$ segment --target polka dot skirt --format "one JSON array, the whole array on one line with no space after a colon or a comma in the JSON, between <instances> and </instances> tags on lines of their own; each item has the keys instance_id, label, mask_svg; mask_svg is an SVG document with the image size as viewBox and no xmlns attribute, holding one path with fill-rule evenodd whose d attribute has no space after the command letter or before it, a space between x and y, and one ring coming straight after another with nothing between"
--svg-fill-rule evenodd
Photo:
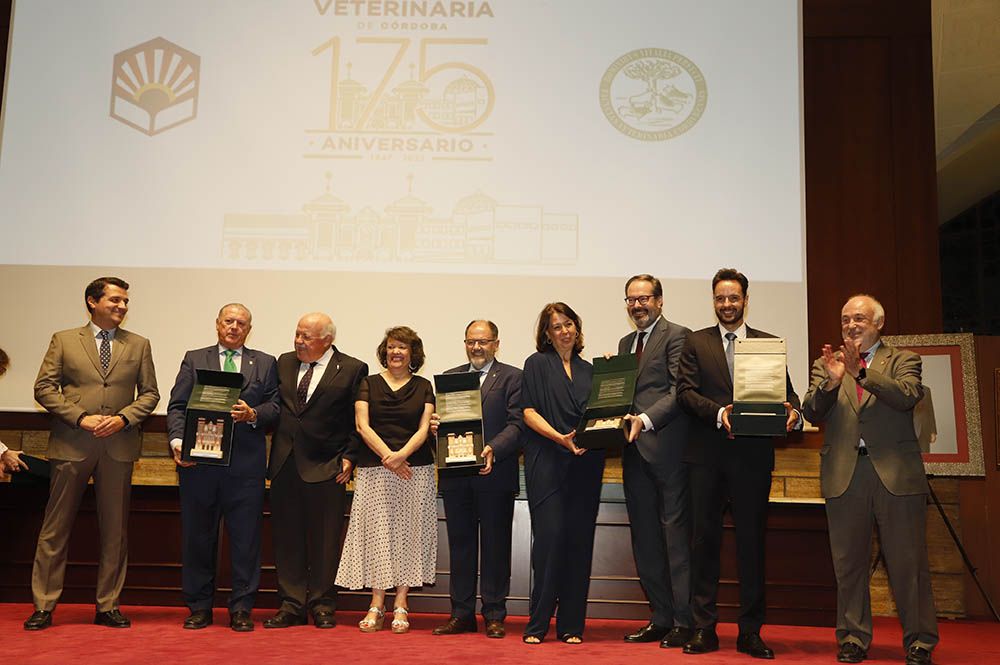
<instances>
[{"instance_id":1,"label":"polka dot skirt","mask_svg":"<svg viewBox=\"0 0 1000 665\"><path fill-rule=\"evenodd\" d=\"M434 465L411 466L412 478L405 481L384 467L361 467L356 470L355 489L348 530L336 579L336 585L353 590L364 588L389 589L399 586L420 586L435 582L437 542L437 514Z\"/></svg>"}]
</instances>

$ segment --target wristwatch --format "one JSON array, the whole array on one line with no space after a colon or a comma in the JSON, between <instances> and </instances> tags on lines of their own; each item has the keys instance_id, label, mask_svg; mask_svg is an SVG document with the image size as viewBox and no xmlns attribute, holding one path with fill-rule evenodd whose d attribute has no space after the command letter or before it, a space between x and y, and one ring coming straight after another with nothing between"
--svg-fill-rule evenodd
<instances>
[{"instance_id":1,"label":"wristwatch","mask_svg":"<svg viewBox=\"0 0 1000 665\"><path fill-rule=\"evenodd\" d=\"M866 379L866 367L859 367L858 375L854 378L856 382L860 382Z\"/></svg>"}]
</instances>

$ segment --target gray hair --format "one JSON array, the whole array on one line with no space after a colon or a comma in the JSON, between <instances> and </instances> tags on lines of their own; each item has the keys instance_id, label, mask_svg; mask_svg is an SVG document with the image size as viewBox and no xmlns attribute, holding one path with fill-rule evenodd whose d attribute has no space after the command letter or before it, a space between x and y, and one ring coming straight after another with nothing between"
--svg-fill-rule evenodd
<instances>
[{"instance_id":1,"label":"gray hair","mask_svg":"<svg viewBox=\"0 0 1000 665\"><path fill-rule=\"evenodd\" d=\"M849 297L847 301L848 303L856 299L861 298L868 300L871 304L873 309L873 323L877 324L884 321L885 315L885 311L883 306L877 299L870 295L863 293L859 293Z\"/></svg>"},{"instance_id":2,"label":"gray hair","mask_svg":"<svg viewBox=\"0 0 1000 665\"><path fill-rule=\"evenodd\" d=\"M252 314L248 308L241 303L236 302L232 302L225 305L221 307L219 311L217 316L217 320L221 320L223 313L226 310L230 308L237 308L241 310L247 314L248 322L252 322Z\"/></svg>"}]
</instances>

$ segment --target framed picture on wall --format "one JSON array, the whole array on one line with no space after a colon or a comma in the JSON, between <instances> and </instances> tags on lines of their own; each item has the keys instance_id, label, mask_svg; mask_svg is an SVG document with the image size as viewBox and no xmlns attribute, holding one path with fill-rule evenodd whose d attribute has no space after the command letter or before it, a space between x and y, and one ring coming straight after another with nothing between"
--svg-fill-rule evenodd
<instances>
[{"instance_id":1,"label":"framed picture on wall","mask_svg":"<svg viewBox=\"0 0 1000 665\"><path fill-rule=\"evenodd\" d=\"M882 339L889 345L914 351L922 357L922 378L925 394L914 410L914 424L927 472L935 475L958 476L984 476L984 465L974 341L972 333L959 334L939 334L886 336Z\"/></svg>"}]
</instances>

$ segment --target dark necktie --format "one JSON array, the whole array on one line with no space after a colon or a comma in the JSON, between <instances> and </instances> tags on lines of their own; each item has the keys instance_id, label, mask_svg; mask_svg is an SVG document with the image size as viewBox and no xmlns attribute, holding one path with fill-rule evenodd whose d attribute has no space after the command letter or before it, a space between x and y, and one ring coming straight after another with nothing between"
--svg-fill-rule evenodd
<instances>
[{"instance_id":1,"label":"dark necktie","mask_svg":"<svg viewBox=\"0 0 1000 665\"><path fill-rule=\"evenodd\" d=\"M637 335L635 354L637 358L637 362L641 360L642 353L644 348L644 337L648 334L644 331L639 331Z\"/></svg>"},{"instance_id":2,"label":"dark necktie","mask_svg":"<svg viewBox=\"0 0 1000 665\"><path fill-rule=\"evenodd\" d=\"M726 332L725 337L728 342L726 349L726 358L731 381L734 381L734 362L735 340L737 336L734 332Z\"/></svg>"},{"instance_id":3,"label":"dark necktie","mask_svg":"<svg viewBox=\"0 0 1000 665\"><path fill-rule=\"evenodd\" d=\"M107 373L110 364L111 356L110 333L105 330L101 330L99 334L101 340L99 352L100 359L103 371Z\"/></svg>"},{"instance_id":4,"label":"dark necktie","mask_svg":"<svg viewBox=\"0 0 1000 665\"><path fill-rule=\"evenodd\" d=\"M298 406L300 410L305 407L308 399L308 391L313 375L314 369L318 362L314 361L309 364L309 367L298 384L297 391Z\"/></svg>"},{"instance_id":5,"label":"dark necktie","mask_svg":"<svg viewBox=\"0 0 1000 665\"><path fill-rule=\"evenodd\" d=\"M860 383L856 383L856 392L859 403L861 402L864 390ZM860 358L860 368L867 368L866 356L862 355Z\"/></svg>"}]
</instances>

